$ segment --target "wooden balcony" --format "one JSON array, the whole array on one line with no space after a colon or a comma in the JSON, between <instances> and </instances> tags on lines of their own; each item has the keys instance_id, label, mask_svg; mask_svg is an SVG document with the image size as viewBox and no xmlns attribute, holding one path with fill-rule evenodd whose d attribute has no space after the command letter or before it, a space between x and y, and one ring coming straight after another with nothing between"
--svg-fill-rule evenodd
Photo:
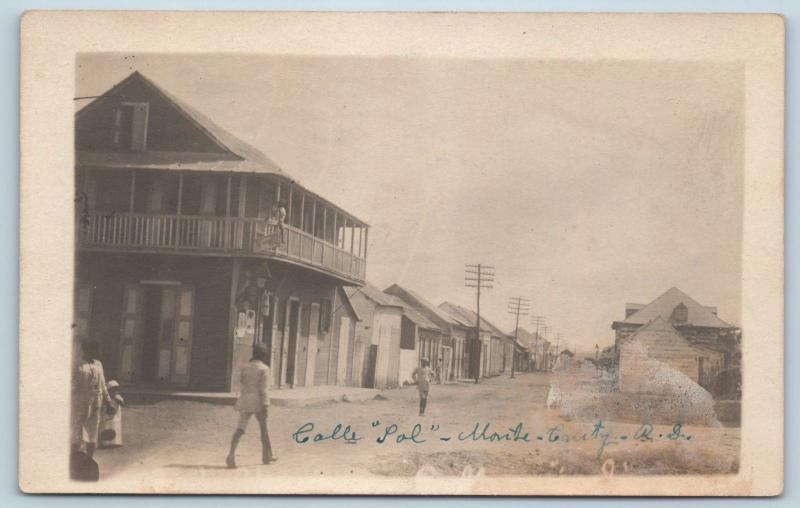
<instances>
[{"instance_id":1,"label":"wooden balcony","mask_svg":"<svg viewBox=\"0 0 800 508\"><path fill-rule=\"evenodd\" d=\"M263 257L282 259L323 271L350 282L363 283L365 279L366 260L348 251L292 226L272 224L263 219L127 213L123 214L90 213L80 217L77 223L78 248L85 250L106 250L115 251Z\"/></svg>"}]
</instances>

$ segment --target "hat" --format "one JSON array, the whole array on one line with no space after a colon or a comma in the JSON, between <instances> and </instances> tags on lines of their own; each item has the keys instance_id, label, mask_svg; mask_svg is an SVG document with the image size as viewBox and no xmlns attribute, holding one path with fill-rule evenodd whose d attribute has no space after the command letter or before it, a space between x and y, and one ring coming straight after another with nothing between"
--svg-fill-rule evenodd
<instances>
[{"instance_id":1,"label":"hat","mask_svg":"<svg viewBox=\"0 0 800 508\"><path fill-rule=\"evenodd\" d=\"M107 382L106 387L107 389L118 388L120 387L119 383L115 380L112 380Z\"/></svg>"},{"instance_id":2,"label":"hat","mask_svg":"<svg viewBox=\"0 0 800 508\"><path fill-rule=\"evenodd\" d=\"M259 360L266 361L269 356L269 352L265 344L258 343L253 346L253 358Z\"/></svg>"}]
</instances>

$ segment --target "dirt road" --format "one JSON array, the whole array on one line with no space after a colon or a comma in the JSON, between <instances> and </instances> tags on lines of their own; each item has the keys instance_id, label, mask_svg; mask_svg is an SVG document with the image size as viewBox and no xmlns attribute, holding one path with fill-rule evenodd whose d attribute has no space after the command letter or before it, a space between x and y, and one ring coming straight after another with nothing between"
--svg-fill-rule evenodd
<instances>
[{"instance_id":1,"label":"dirt road","mask_svg":"<svg viewBox=\"0 0 800 508\"><path fill-rule=\"evenodd\" d=\"M507 375L472 384L433 385L426 417L417 417L418 399L415 387L383 391L377 399L364 402L341 402L301 408L272 407L270 411L270 431L278 463L261 466L257 426L253 421L238 450L239 472L226 470L224 460L237 415L230 406L174 400L125 407L123 448L98 451L97 457L105 479L131 474L192 479L243 473L267 477L271 475L346 475L380 477L412 476L421 474L446 476L483 475L596 474L613 469L616 474L655 474L726 473L738 468L739 431L735 428L685 427L657 426L643 428L639 423L570 421L561 410L544 407L549 386L547 374L524 373L511 380Z\"/></svg>"}]
</instances>

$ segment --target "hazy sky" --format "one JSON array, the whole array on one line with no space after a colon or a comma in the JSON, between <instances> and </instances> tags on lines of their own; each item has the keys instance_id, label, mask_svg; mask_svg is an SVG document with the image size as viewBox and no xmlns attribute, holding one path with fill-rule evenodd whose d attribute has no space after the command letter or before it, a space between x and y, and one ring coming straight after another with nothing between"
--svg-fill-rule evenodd
<instances>
[{"instance_id":1,"label":"hazy sky","mask_svg":"<svg viewBox=\"0 0 800 508\"><path fill-rule=\"evenodd\" d=\"M481 299L485 317L511 331L514 319L506 311L509 296L530 297L534 313L544 315L566 343L585 349L612 342L611 321L623 318L625 302L647 303L674 285L705 305L718 305L721 318L738 324L740 313L742 184L743 174L743 72L732 64L664 62L592 62L525 60L447 60L416 58L306 58L259 56L211 56L83 55L78 62L76 96L99 95L136 69L165 89L199 109L239 138L256 146L306 186L371 224L367 277L381 289L395 282L414 289L438 304L445 299L474 308L474 293L463 286L464 263L484 263L496 266L496 286Z\"/></svg>"}]
</instances>

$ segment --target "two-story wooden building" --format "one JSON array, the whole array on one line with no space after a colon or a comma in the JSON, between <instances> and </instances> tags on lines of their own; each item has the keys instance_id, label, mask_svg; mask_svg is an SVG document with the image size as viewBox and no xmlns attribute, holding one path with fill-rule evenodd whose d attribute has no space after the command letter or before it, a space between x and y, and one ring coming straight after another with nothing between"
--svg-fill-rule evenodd
<instances>
[{"instance_id":1,"label":"two-story wooden building","mask_svg":"<svg viewBox=\"0 0 800 508\"><path fill-rule=\"evenodd\" d=\"M198 111L163 90L136 71L75 114L76 241L75 339L99 341L108 379L117 378L122 384L224 391L237 389L238 368L249 360L253 343L264 343L270 348L273 381L278 387L344 383L341 358L347 358L358 318L341 287L362 285L365 280L368 225L325 198L302 186L261 152L235 138Z\"/></svg>"}]
</instances>

